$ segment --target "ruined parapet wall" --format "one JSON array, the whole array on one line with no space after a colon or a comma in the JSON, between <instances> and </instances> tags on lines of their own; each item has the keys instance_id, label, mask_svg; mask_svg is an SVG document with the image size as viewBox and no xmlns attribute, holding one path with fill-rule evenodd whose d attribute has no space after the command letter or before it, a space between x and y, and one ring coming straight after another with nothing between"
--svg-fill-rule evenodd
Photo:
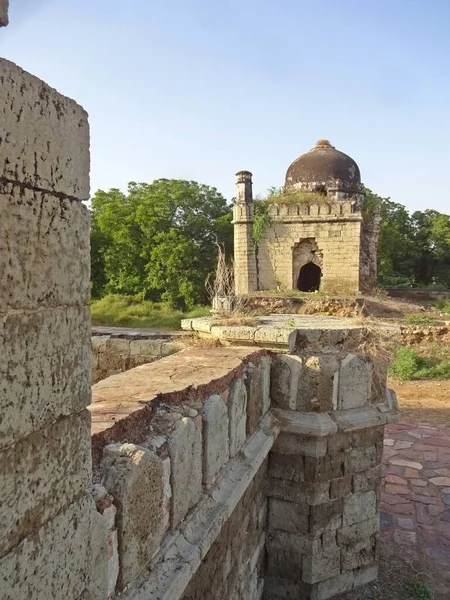
<instances>
[{"instance_id":1,"label":"ruined parapet wall","mask_svg":"<svg viewBox=\"0 0 450 600\"><path fill-rule=\"evenodd\" d=\"M255 600L261 597L263 586L264 532L267 510L264 487L267 471L267 456L279 429L277 422L269 414L270 360L265 351L242 348L187 349L175 355L106 379L93 387L92 422L92 440L100 538L108 536L110 550L100 549L95 557L97 589L103 591L102 599L119 591L124 599L192 600L199 598L238 600Z\"/></svg>"},{"instance_id":2,"label":"ruined parapet wall","mask_svg":"<svg viewBox=\"0 0 450 600\"><path fill-rule=\"evenodd\" d=\"M8 10L9 0L0 0L0 27L8 25Z\"/></svg>"},{"instance_id":3,"label":"ruined parapet wall","mask_svg":"<svg viewBox=\"0 0 450 600\"><path fill-rule=\"evenodd\" d=\"M271 290L279 288L296 289L300 266L295 263L295 249L303 240L311 240L317 248L317 253L321 258L322 279L321 290L335 294L356 294L359 290L359 266L362 217L351 201L331 203L307 203L276 205L271 205L269 209L270 223L263 235L258 247L258 278L260 290Z\"/></svg>"},{"instance_id":4,"label":"ruined parapet wall","mask_svg":"<svg viewBox=\"0 0 450 600\"><path fill-rule=\"evenodd\" d=\"M141 334L137 333L128 335L114 334L106 335L93 335L91 340L92 356L92 380L94 384L108 377L134 368L140 365L152 362L180 351L183 346L181 335Z\"/></svg>"},{"instance_id":5,"label":"ruined parapet wall","mask_svg":"<svg viewBox=\"0 0 450 600\"><path fill-rule=\"evenodd\" d=\"M2 315L0 343L0 458L2 478L2 498L0 506L0 585L2 600L16 600L24 598L79 600L89 587L91 512L90 416L86 409L90 401L89 250L89 213L81 202L89 197L89 135L87 115L81 107L12 63L0 58L0 268L3 284L0 288L0 308Z\"/></svg>"}]
</instances>

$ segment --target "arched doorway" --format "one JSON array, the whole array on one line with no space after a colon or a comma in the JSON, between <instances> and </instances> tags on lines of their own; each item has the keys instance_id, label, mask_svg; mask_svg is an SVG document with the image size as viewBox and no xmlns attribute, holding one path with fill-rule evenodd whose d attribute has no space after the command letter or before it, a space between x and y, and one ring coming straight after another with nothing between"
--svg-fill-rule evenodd
<instances>
[{"instance_id":1,"label":"arched doorway","mask_svg":"<svg viewBox=\"0 0 450 600\"><path fill-rule=\"evenodd\" d=\"M320 267L312 262L310 262L301 267L297 282L297 289L304 292L313 292L319 290L321 279L322 272Z\"/></svg>"}]
</instances>

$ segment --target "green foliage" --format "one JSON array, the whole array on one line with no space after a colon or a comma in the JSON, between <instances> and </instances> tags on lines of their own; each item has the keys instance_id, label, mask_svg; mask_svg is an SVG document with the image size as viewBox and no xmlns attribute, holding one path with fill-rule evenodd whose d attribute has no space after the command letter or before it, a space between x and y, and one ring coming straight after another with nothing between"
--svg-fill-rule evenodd
<instances>
[{"instance_id":1,"label":"green foliage","mask_svg":"<svg viewBox=\"0 0 450 600\"><path fill-rule=\"evenodd\" d=\"M325 202L330 200L325 194L321 194L317 192L310 192L293 188L279 188L273 187L268 190L266 197L257 199L262 202L266 202L270 204L295 204L305 202Z\"/></svg>"},{"instance_id":2,"label":"green foliage","mask_svg":"<svg viewBox=\"0 0 450 600\"><path fill-rule=\"evenodd\" d=\"M389 287L425 287L433 289L446 288L450 287L450 216L439 213L433 210L417 211L411 214L400 204L393 202L388 198L382 198L374 194L370 190L366 190L367 196L364 202L369 204L367 210L377 204L381 207L381 214L380 233L378 247L378 274L380 286Z\"/></svg>"},{"instance_id":3,"label":"green foliage","mask_svg":"<svg viewBox=\"0 0 450 600\"><path fill-rule=\"evenodd\" d=\"M439 300L435 303L435 307L441 312L445 314L449 314L450 316L450 298L446 298L444 299Z\"/></svg>"},{"instance_id":4,"label":"green foliage","mask_svg":"<svg viewBox=\"0 0 450 600\"><path fill-rule=\"evenodd\" d=\"M180 329L180 319L208 316L211 311L205 307L195 307L187 313L172 309L168 303L147 301L131 296L110 294L99 300L93 301L91 305L91 316L93 325L106 325L132 327L143 327L170 330Z\"/></svg>"},{"instance_id":5,"label":"green foliage","mask_svg":"<svg viewBox=\"0 0 450 600\"><path fill-rule=\"evenodd\" d=\"M216 189L190 181L159 179L150 184L130 182L126 194L114 188L106 192L99 189L92 200L92 287L93 297L100 297L106 293L114 293L137 296L151 301L166 301L173 307L183 311L207 301L204 283L208 274L214 270L217 253L217 242L222 243L229 255L232 251L232 215L226 201Z\"/></svg>"},{"instance_id":6,"label":"green foliage","mask_svg":"<svg viewBox=\"0 0 450 600\"><path fill-rule=\"evenodd\" d=\"M270 218L268 212L268 206L267 202L261 201L256 201L254 204L254 215L252 227L252 237L254 245L257 248L265 232L270 224Z\"/></svg>"},{"instance_id":7,"label":"green foliage","mask_svg":"<svg viewBox=\"0 0 450 600\"><path fill-rule=\"evenodd\" d=\"M434 600L434 594L427 584L419 580L411 581L407 586L407 591L410 596L411 600Z\"/></svg>"},{"instance_id":8,"label":"green foliage","mask_svg":"<svg viewBox=\"0 0 450 600\"><path fill-rule=\"evenodd\" d=\"M390 365L389 370L389 374L400 379L405 380L430 379L434 378L441 379L450 379L450 354L448 350L436 351L430 356L425 359L412 349L405 347L399 347L396 352L394 360Z\"/></svg>"},{"instance_id":9,"label":"green foliage","mask_svg":"<svg viewBox=\"0 0 450 600\"><path fill-rule=\"evenodd\" d=\"M405 321L410 324L417 325L431 325L436 324L437 319L435 317L431 317L427 315L408 315L405 317Z\"/></svg>"}]
</instances>

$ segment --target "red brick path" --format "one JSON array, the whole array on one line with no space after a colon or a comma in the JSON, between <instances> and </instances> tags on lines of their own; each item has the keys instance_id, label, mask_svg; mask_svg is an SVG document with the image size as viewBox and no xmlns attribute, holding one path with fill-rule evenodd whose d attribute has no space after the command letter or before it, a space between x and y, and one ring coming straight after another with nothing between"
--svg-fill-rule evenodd
<instances>
[{"instance_id":1,"label":"red brick path","mask_svg":"<svg viewBox=\"0 0 450 600\"><path fill-rule=\"evenodd\" d=\"M392 546L406 558L416 563L416 568L431 568L433 580L438 579L438 588L448 590L450 599L450 428L443 425L434 426L426 424L413 425L405 423L397 423L387 427L386 431L383 464L383 476L381 526L383 539L392 542Z\"/></svg>"}]
</instances>

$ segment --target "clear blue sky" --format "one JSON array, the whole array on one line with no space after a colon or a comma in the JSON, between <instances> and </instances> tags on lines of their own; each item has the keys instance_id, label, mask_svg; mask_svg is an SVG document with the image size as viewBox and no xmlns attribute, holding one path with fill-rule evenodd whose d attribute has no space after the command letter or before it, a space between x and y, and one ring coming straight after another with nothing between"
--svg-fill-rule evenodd
<instances>
[{"instance_id":1,"label":"clear blue sky","mask_svg":"<svg viewBox=\"0 0 450 600\"><path fill-rule=\"evenodd\" d=\"M450 2L446 0L158 0L10 0L10 26L0 31L0 55L15 62L83 105L90 115L92 160L91 189L125 188L128 181L149 181L162 177L188 178L217 187L229 200L234 194L234 172L245 168L253 172L255 194L283 183L286 169L297 156L312 147L318 138L328 138L337 148L351 155L360 165L363 182L381 195L387 195L413 210L431 208L450 213L450 29Z\"/></svg>"}]
</instances>

